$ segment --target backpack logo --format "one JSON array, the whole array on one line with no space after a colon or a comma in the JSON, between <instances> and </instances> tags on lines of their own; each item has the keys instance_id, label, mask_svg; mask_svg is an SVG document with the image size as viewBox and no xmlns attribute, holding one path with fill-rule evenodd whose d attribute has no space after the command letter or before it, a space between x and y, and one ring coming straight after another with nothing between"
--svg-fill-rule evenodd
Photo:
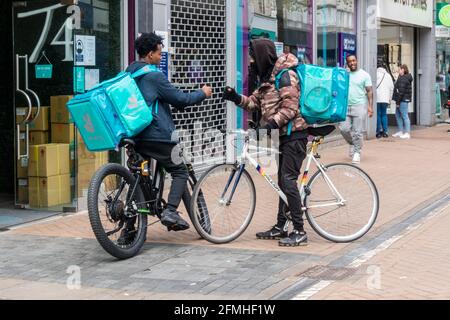
<instances>
[{"instance_id":1,"label":"backpack logo","mask_svg":"<svg viewBox=\"0 0 450 320\"><path fill-rule=\"evenodd\" d=\"M138 107L138 101L136 97L136 96L132 95L134 96L131 96L128 100L128 108L130 109L134 109Z\"/></svg>"},{"instance_id":2,"label":"backpack logo","mask_svg":"<svg viewBox=\"0 0 450 320\"><path fill-rule=\"evenodd\" d=\"M84 127L86 131L90 133L94 133L95 131L91 118L88 113L83 116L83 121L84 119L85 123Z\"/></svg>"}]
</instances>

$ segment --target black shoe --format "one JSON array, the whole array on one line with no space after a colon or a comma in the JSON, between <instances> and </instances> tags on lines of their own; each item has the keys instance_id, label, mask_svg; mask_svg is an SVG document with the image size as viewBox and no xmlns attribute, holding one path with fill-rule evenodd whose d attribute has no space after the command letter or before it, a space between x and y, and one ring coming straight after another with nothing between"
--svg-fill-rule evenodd
<instances>
[{"instance_id":1,"label":"black shoe","mask_svg":"<svg viewBox=\"0 0 450 320\"><path fill-rule=\"evenodd\" d=\"M291 247L298 246L306 246L307 244L307 236L306 232L302 231L302 232L295 230L293 230L293 232L289 234L289 236L280 240L279 242L279 246L287 246Z\"/></svg>"},{"instance_id":2,"label":"black shoe","mask_svg":"<svg viewBox=\"0 0 450 320\"><path fill-rule=\"evenodd\" d=\"M168 231L180 231L189 229L189 225L186 221L181 218L178 212L170 209L165 209L162 214L161 217L161 223L168 228Z\"/></svg>"},{"instance_id":3,"label":"black shoe","mask_svg":"<svg viewBox=\"0 0 450 320\"><path fill-rule=\"evenodd\" d=\"M134 240L136 236L137 233L133 225L130 227L126 227L122 229L119 239L117 241L118 245L125 246L131 244Z\"/></svg>"},{"instance_id":4,"label":"black shoe","mask_svg":"<svg viewBox=\"0 0 450 320\"><path fill-rule=\"evenodd\" d=\"M380 139L382 137L382 133L377 133L376 136L377 139Z\"/></svg>"},{"instance_id":5,"label":"black shoe","mask_svg":"<svg viewBox=\"0 0 450 320\"><path fill-rule=\"evenodd\" d=\"M389 136L387 133L383 132L382 137L384 138L388 138Z\"/></svg>"},{"instance_id":6,"label":"black shoe","mask_svg":"<svg viewBox=\"0 0 450 320\"><path fill-rule=\"evenodd\" d=\"M287 236L287 232L282 230L282 229L275 225L269 230L264 232L260 232L256 234L257 239L272 240L277 240L283 238Z\"/></svg>"}]
</instances>

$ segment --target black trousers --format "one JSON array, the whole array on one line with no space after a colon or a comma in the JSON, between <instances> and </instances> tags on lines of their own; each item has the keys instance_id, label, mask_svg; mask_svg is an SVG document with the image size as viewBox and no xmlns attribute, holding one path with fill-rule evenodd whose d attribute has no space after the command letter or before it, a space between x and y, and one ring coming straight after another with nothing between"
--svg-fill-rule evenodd
<instances>
[{"instance_id":1,"label":"black trousers","mask_svg":"<svg viewBox=\"0 0 450 320\"><path fill-rule=\"evenodd\" d=\"M300 139L292 140L280 145L279 151L280 151L278 166L278 183L282 191L286 194L290 213L292 217L294 228L302 232L304 223L303 218L303 214L301 210L301 199L298 187L298 181L303 161L306 157L307 138L302 138ZM282 228L286 222L286 218L283 213L283 209L285 205L284 201L280 199L279 204L277 223L278 227Z\"/></svg>"},{"instance_id":2,"label":"black trousers","mask_svg":"<svg viewBox=\"0 0 450 320\"><path fill-rule=\"evenodd\" d=\"M177 164L173 162L172 153L176 153L175 158L179 160L178 154L179 146L174 144L155 142L141 141L136 144L136 151L142 155L146 159L155 159L167 172L171 174L172 182L168 197L168 209L177 210L182 198L182 196L186 188L188 177L188 171L186 165L183 163Z\"/></svg>"}]
</instances>

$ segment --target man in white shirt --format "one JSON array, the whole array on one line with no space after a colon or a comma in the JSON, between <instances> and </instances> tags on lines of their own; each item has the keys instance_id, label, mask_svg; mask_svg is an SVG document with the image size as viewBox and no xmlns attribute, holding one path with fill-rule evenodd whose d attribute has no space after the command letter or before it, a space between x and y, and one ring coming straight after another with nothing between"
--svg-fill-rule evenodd
<instances>
[{"instance_id":1,"label":"man in white shirt","mask_svg":"<svg viewBox=\"0 0 450 320\"><path fill-rule=\"evenodd\" d=\"M364 124L367 113L371 118L373 115L373 93L371 77L367 72L362 69L359 69L357 59L355 55L351 55L347 57L347 64L350 71L350 80L347 119L340 126L341 133L344 138L350 145L350 156L352 159L352 163L356 164L360 163L361 157L361 153L363 142L363 136Z\"/></svg>"}]
</instances>

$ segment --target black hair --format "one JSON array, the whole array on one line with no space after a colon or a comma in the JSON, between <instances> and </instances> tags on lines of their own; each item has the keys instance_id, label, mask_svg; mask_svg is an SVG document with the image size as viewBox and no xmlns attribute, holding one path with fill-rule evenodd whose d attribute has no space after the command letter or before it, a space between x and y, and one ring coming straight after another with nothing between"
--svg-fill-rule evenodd
<instances>
[{"instance_id":1,"label":"black hair","mask_svg":"<svg viewBox=\"0 0 450 320\"><path fill-rule=\"evenodd\" d=\"M357 58L358 57L354 54L351 54L346 57L346 60L347 62L350 57L355 57L356 60Z\"/></svg>"},{"instance_id":2,"label":"black hair","mask_svg":"<svg viewBox=\"0 0 450 320\"><path fill-rule=\"evenodd\" d=\"M157 33L151 32L153 33L142 33L135 41L135 48L140 58L142 58L146 56L152 51L157 51L158 47L158 45L163 45L163 38L156 34Z\"/></svg>"}]
</instances>

